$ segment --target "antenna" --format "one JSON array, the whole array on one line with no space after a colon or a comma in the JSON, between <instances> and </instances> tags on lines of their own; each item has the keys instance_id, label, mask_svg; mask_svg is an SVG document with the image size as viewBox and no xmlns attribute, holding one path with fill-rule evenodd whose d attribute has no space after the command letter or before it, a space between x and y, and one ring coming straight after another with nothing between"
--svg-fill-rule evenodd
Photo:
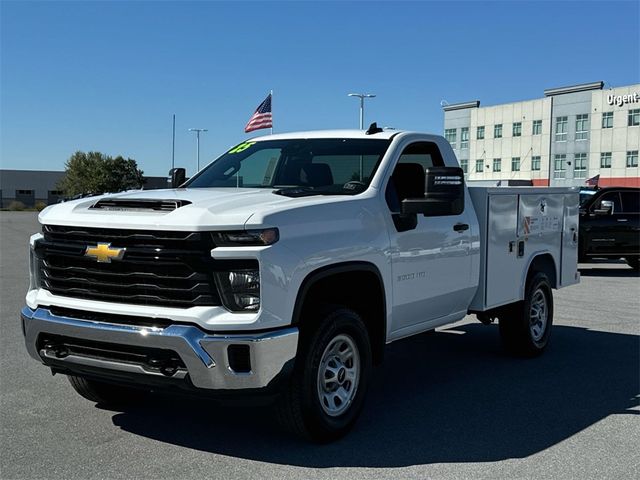
<instances>
[{"instance_id":1,"label":"antenna","mask_svg":"<svg viewBox=\"0 0 640 480\"><path fill-rule=\"evenodd\" d=\"M443 98L440 102L440 106L443 107L448 106L449 104L449 102L444 99Z\"/></svg>"}]
</instances>

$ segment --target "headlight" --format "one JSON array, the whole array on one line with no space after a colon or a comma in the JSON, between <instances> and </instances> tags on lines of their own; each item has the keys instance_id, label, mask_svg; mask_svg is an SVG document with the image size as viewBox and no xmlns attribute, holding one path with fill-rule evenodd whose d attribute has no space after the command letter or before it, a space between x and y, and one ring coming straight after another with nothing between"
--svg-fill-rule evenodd
<instances>
[{"instance_id":1,"label":"headlight","mask_svg":"<svg viewBox=\"0 0 640 480\"><path fill-rule=\"evenodd\" d=\"M218 232L212 232L212 236L214 241L217 246L264 246L271 245L277 242L279 238L279 232L277 228L269 228L270 229L236 231Z\"/></svg>"},{"instance_id":2,"label":"headlight","mask_svg":"<svg viewBox=\"0 0 640 480\"><path fill-rule=\"evenodd\" d=\"M260 306L260 281L259 270L257 269L241 269L223 272L214 272L223 304L227 308L232 311L238 312L243 311L248 312L257 311Z\"/></svg>"},{"instance_id":3,"label":"headlight","mask_svg":"<svg viewBox=\"0 0 640 480\"><path fill-rule=\"evenodd\" d=\"M29 261L29 291L41 288L40 267L40 263L41 261L37 254L36 250L37 246L37 242L43 238L41 234L35 234L30 238Z\"/></svg>"}]
</instances>

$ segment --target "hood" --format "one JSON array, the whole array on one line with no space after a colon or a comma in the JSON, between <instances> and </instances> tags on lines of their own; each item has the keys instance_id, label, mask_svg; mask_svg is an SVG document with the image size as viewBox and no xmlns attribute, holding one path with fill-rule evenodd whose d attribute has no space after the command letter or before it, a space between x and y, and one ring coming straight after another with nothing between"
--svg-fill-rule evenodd
<instances>
[{"instance_id":1,"label":"hood","mask_svg":"<svg viewBox=\"0 0 640 480\"><path fill-rule=\"evenodd\" d=\"M315 204L338 200L335 196L329 197L318 196L299 198L291 198L275 194L272 189L240 188L183 188L179 189L147 190L127 192L90 197L58 204L48 207L39 214L39 221L43 224L112 228L137 229L193 230L230 229L242 229L251 216L258 212L263 215L273 211L309 204ZM136 200L148 200L165 201L179 208L163 210L154 210L150 208L130 208ZM100 200L132 201L115 208L91 208Z\"/></svg>"}]
</instances>

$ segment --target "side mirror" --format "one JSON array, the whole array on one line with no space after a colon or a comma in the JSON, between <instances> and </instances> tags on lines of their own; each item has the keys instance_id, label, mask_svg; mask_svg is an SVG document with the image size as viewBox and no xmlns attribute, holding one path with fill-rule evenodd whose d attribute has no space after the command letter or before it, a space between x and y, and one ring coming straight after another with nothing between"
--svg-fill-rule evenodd
<instances>
[{"instance_id":1,"label":"side mirror","mask_svg":"<svg viewBox=\"0 0 640 480\"><path fill-rule=\"evenodd\" d=\"M599 208L594 209L594 214L603 216L610 215L614 212L614 203L613 201L605 200L601 200Z\"/></svg>"},{"instance_id":2,"label":"side mirror","mask_svg":"<svg viewBox=\"0 0 640 480\"><path fill-rule=\"evenodd\" d=\"M177 188L185 182L186 176L186 170L183 168L174 168L169 171L170 188Z\"/></svg>"},{"instance_id":3,"label":"side mirror","mask_svg":"<svg viewBox=\"0 0 640 480\"><path fill-rule=\"evenodd\" d=\"M423 198L413 199L406 199L402 201L402 214L422 214L425 216L439 216L460 215L464 210L464 175L463 170L459 167L430 167L425 170L425 193Z\"/></svg>"}]
</instances>

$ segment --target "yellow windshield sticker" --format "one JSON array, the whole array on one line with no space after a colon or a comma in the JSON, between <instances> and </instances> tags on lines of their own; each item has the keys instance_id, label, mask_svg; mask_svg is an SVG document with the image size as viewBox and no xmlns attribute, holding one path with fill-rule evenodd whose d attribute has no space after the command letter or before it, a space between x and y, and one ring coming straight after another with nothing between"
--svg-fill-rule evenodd
<instances>
[{"instance_id":1,"label":"yellow windshield sticker","mask_svg":"<svg viewBox=\"0 0 640 480\"><path fill-rule=\"evenodd\" d=\"M243 142L230 150L228 153L230 154L239 153L247 149L256 143L257 142Z\"/></svg>"}]
</instances>

